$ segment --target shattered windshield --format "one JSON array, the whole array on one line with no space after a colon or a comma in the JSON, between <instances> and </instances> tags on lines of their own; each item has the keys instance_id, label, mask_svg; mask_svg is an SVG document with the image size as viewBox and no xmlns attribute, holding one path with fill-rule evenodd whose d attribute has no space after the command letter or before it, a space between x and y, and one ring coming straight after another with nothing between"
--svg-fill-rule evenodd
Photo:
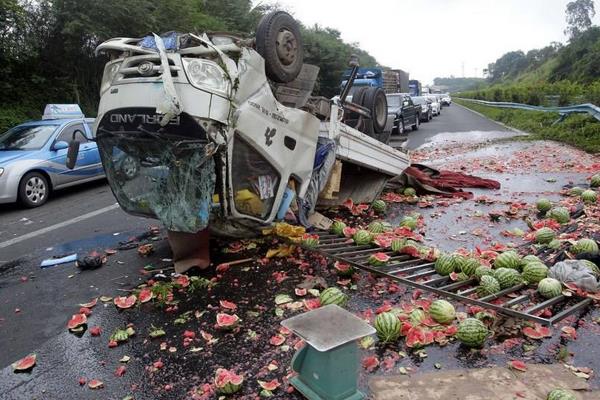
<instances>
[{"instance_id":1,"label":"shattered windshield","mask_svg":"<svg viewBox=\"0 0 600 400\"><path fill-rule=\"evenodd\" d=\"M22 125L13 128L0 135L0 150L39 150L46 144L56 129L58 125Z\"/></svg>"}]
</instances>

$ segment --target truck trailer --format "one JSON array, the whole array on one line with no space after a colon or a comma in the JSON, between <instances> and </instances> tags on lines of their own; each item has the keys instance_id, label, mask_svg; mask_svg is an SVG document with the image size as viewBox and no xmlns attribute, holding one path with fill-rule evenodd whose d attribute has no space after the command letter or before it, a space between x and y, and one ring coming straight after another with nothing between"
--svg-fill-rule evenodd
<instances>
[{"instance_id":1,"label":"truck trailer","mask_svg":"<svg viewBox=\"0 0 600 400\"><path fill-rule=\"evenodd\" d=\"M380 87L387 93L406 93L408 89L409 76L408 73L399 69L384 69L376 67L370 67L366 68L359 68L356 78L354 81L353 86L354 90L359 87ZM342 89L347 83L352 70L353 69L349 69L344 72L340 86Z\"/></svg>"}]
</instances>

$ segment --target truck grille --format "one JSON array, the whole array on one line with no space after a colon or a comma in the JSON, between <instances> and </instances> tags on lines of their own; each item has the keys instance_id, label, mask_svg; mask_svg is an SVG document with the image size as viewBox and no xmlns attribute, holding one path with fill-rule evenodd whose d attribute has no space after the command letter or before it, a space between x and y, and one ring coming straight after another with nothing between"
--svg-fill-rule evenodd
<instances>
[{"instance_id":1,"label":"truck grille","mask_svg":"<svg viewBox=\"0 0 600 400\"><path fill-rule=\"evenodd\" d=\"M157 77L161 75L161 65L160 56L158 55L143 55L126 58L120 68L119 73L121 76L121 80L147 78ZM170 58L168 59L171 75L174 78L178 77L182 67L176 65L175 61Z\"/></svg>"}]
</instances>

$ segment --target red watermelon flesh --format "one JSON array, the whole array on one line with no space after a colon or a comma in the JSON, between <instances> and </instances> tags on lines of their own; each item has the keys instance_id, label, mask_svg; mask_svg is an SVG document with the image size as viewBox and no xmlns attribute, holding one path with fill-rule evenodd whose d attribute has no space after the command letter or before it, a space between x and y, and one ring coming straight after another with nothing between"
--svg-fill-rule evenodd
<instances>
[{"instance_id":1,"label":"red watermelon flesh","mask_svg":"<svg viewBox=\"0 0 600 400\"><path fill-rule=\"evenodd\" d=\"M122 309L126 309L130 308L136 304L137 298L135 295L131 295L127 297L123 296L122 296L114 298L114 303L118 308Z\"/></svg>"},{"instance_id":2,"label":"red watermelon flesh","mask_svg":"<svg viewBox=\"0 0 600 400\"><path fill-rule=\"evenodd\" d=\"M357 230L357 229L351 227L347 227L343 229L343 233L345 237L349 238L353 237Z\"/></svg>"},{"instance_id":3,"label":"red watermelon flesh","mask_svg":"<svg viewBox=\"0 0 600 400\"><path fill-rule=\"evenodd\" d=\"M239 322L239 318L238 316L234 314L232 315L224 313L221 313L217 314L217 325L219 328L226 329L231 329L235 327L238 323Z\"/></svg>"},{"instance_id":4,"label":"red watermelon flesh","mask_svg":"<svg viewBox=\"0 0 600 400\"><path fill-rule=\"evenodd\" d=\"M175 283L183 287L184 288L188 287L190 283L190 280L188 276L186 275L180 275L180 276L176 278Z\"/></svg>"},{"instance_id":5,"label":"red watermelon flesh","mask_svg":"<svg viewBox=\"0 0 600 400\"><path fill-rule=\"evenodd\" d=\"M215 385L217 388L221 388L225 386L229 383L231 383L234 385L241 385L243 381L243 376L235 374L234 372L222 368L218 368L216 372L215 381Z\"/></svg>"},{"instance_id":6,"label":"red watermelon flesh","mask_svg":"<svg viewBox=\"0 0 600 400\"><path fill-rule=\"evenodd\" d=\"M85 314L74 314L68 322L67 326L69 330L72 330L77 328L87 323L87 318Z\"/></svg>"},{"instance_id":7,"label":"red watermelon flesh","mask_svg":"<svg viewBox=\"0 0 600 400\"><path fill-rule=\"evenodd\" d=\"M149 301L153 298L153 294L150 288L145 288L141 290L138 296L139 296L139 299L140 303L145 303Z\"/></svg>"},{"instance_id":8,"label":"red watermelon flesh","mask_svg":"<svg viewBox=\"0 0 600 400\"><path fill-rule=\"evenodd\" d=\"M550 337L552 336L551 331L549 328L536 323L533 327L526 327L522 329L522 331L524 335L533 339L541 339L545 337Z\"/></svg>"},{"instance_id":9,"label":"red watermelon flesh","mask_svg":"<svg viewBox=\"0 0 600 400\"><path fill-rule=\"evenodd\" d=\"M37 358L36 354L31 354L19 360L12 364L13 370L15 372L23 372L28 370L34 367L36 363L36 358Z\"/></svg>"},{"instance_id":10,"label":"red watermelon flesh","mask_svg":"<svg viewBox=\"0 0 600 400\"><path fill-rule=\"evenodd\" d=\"M278 388L280 385L279 381L276 379L274 379L268 382L258 380L258 382L262 389L272 391Z\"/></svg>"},{"instance_id":11,"label":"red watermelon flesh","mask_svg":"<svg viewBox=\"0 0 600 400\"><path fill-rule=\"evenodd\" d=\"M94 298L94 299L87 303L85 303L79 304L80 307L84 307L90 309L94 307L97 304L98 298Z\"/></svg>"},{"instance_id":12,"label":"red watermelon flesh","mask_svg":"<svg viewBox=\"0 0 600 400\"><path fill-rule=\"evenodd\" d=\"M225 300L220 300L220 306L223 308L234 311L237 309L237 305L235 303Z\"/></svg>"}]
</instances>

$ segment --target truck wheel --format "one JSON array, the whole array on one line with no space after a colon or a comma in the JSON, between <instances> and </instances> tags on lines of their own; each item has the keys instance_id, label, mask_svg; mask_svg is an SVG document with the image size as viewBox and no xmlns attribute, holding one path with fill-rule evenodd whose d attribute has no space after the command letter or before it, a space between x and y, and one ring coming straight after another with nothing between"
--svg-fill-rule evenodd
<instances>
[{"instance_id":1,"label":"truck wheel","mask_svg":"<svg viewBox=\"0 0 600 400\"><path fill-rule=\"evenodd\" d=\"M23 205L29 208L37 207L42 205L47 201L50 190L49 184L45 176L37 172L30 172L21 179L18 190L18 198Z\"/></svg>"},{"instance_id":2,"label":"truck wheel","mask_svg":"<svg viewBox=\"0 0 600 400\"><path fill-rule=\"evenodd\" d=\"M357 113L349 112L344 122L349 126L358 130L364 133L367 133L366 129L366 122L364 117ZM352 103L359 105L363 105L364 96L368 88L369 87L359 87L355 89L352 95Z\"/></svg>"},{"instance_id":3,"label":"truck wheel","mask_svg":"<svg viewBox=\"0 0 600 400\"><path fill-rule=\"evenodd\" d=\"M382 133L385 128L387 120L387 100L385 92L382 88L374 87L369 87L366 91L363 99L362 106L367 108L371 111L373 132L378 134Z\"/></svg>"},{"instance_id":4,"label":"truck wheel","mask_svg":"<svg viewBox=\"0 0 600 400\"><path fill-rule=\"evenodd\" d=\"M303 44L298 23L293 18L291 15L283 11L275 11L264 16L258 24L256 35L256 50L265 60L265 68L268 78L278 83L287 83L292 81L297 77L301 70L303 63Z\"/></svg>"}]
</instances>

